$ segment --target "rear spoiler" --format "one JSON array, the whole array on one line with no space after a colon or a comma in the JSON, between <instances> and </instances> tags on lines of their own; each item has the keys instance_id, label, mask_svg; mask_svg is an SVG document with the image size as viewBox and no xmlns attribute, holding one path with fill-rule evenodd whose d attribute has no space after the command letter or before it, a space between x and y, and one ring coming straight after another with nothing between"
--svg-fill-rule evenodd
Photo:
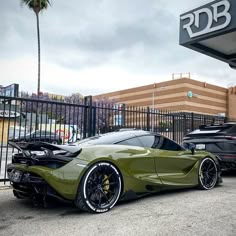
<instances>
[{"instance_id":1,"label":"rear spoiler","mask_svg":"<svg viewBox=\"0 0 236 236\"><path fill-rule=\"evenodd\" d=\"M17 143L9 141L9 145L21 152L25 157L30 156L29 150L30 151L42 151L46 150L50 152L57 151L65 151L70 153L74 155L72 156L75 156L80 153L82 148L78 145L74 144L68 145L58 145L52 144L45 142L19 142Z\"/></svg>"}]
</instances>

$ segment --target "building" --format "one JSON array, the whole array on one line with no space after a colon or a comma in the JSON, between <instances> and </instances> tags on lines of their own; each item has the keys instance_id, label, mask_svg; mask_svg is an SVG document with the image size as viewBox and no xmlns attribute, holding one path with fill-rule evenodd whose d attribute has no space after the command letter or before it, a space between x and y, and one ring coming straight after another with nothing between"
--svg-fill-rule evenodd
<instances>
[{"instance_id":1,"label":"building","mask_svg":"<svg viewBox=\"0 0 236 236\"><path fill-rule=\"evenodd\" d=\"M105 97L111 99L112 99L118 103L123 103L127 106L149 107L154 109L174 111L190 112L213 115L226 116L232 120L236 120L236 87L226 88L187 78L181 78L168 81L132 88L108 93L93 96L93 100L100 100Z\"/></svg>"}]
</instances>

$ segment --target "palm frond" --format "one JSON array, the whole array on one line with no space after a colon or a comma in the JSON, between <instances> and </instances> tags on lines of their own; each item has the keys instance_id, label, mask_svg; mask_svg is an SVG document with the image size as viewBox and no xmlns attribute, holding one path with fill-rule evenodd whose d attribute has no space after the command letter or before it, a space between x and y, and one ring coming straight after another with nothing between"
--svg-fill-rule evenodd
<instances>
[{"instance_id":1,"label":"palm frond","mask_svg":"<svg viewBox=\"0 0 236 236\"><path fill-rule=\"evenodd\" d=\"M49 0L19 0L21 1L21 5L27 5L30 9L34 9L37 8L41 10L46 9L47 9L48 5L51 6L51 1Z\"/></svg>"}]
</instances>

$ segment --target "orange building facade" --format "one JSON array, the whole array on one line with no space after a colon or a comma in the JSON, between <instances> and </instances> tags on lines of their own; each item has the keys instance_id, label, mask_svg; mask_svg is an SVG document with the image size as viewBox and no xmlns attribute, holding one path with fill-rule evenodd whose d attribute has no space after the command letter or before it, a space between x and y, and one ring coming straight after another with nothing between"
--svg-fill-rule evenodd
<instances>
[{"instance_id":1,"label":"orange building facade","mask_svg":"<svg viewBox=\"0 0 236 236\"><path fill-rule=\"evenodd\" d=\"M117 91L93 96L93 100L107 98L115 100L118 103L123 103L127 106L149 107L154 109L174 111L185 112L190 112L213 115L226 116L231 120L236 120L236 87L226 88L186 78L180 78L158 83Z\"/></svg>"}]
</instances>

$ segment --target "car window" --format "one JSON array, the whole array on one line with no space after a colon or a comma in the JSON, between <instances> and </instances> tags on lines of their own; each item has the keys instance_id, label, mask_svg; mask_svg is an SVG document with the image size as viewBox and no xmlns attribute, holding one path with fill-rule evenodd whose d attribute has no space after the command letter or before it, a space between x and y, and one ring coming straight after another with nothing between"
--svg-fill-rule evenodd
<instances>
[{"instance_id":1,"label":"car window","mask_svg":"<svg viewBox=\"0 0 236 236\"><path fill-rule=\"evenodd\" d=\"M132 138L130 139L125 140L123 141L115 143L118 144L123 145L138 146L143 146L141 142L140 142L138 138Z\"/></svg>"},{"instance_id":2,"label":"car window","mask_svg":"<svg viewBox=\"0 0 236 236\"><path fill-rule=\"evenodd\" d=\"M174 151L179 151L184 149L179 145L173 141L167 138L163 137L163 141L159 143L162 143L159 148L160 149Z\"/></svg>"},{"instance_id":3,"label":"car window","mask_svg":"<svg viewBox=\"0 0 236 236\"><path fill-rule=\"evenodd\" d=\"M144 147L146 147L158 149L169 150L174 151L183 150L183 148L179 145L173 141L169 139L162 136L156 135L147 135L139 137L140 141L143 143Z\"/></svg>"},{"instance_id":4,"label":"car window","mask_svg":"<svg viewBox=\"0 0 236 236\"><path fill-rule=\"evenodd\" d=\"M49 131L41 130L42 131L38 130L36 131L31 133L31 135L35 134L37 136L42 136L49 135L53 136L55 133Z\"/></svg>"},{"instance_id":5,"label":"car window","mask_svg":"<svg viewBox=\"0 0 236 236\"><path fill-rule=\"evenodd\" d=\"M50 136L54 136L56 134L54 133L49 131L45 131L44 133L43 131L43 134L50 135Z\"/></svg>"},{"instance_id":6,"label":"car window","mask_svg":"<svg viewBox=\"0 0 236 236\"><path fill-rule=\"evenodd\" d=\"M159 137L154 135L144 135L146 136L142 136L138 137L138 138L145 148L146 147L151 148L156 148L154 147L158 144L156 143L159 142Z\"/></svg>"}]
</instances>

